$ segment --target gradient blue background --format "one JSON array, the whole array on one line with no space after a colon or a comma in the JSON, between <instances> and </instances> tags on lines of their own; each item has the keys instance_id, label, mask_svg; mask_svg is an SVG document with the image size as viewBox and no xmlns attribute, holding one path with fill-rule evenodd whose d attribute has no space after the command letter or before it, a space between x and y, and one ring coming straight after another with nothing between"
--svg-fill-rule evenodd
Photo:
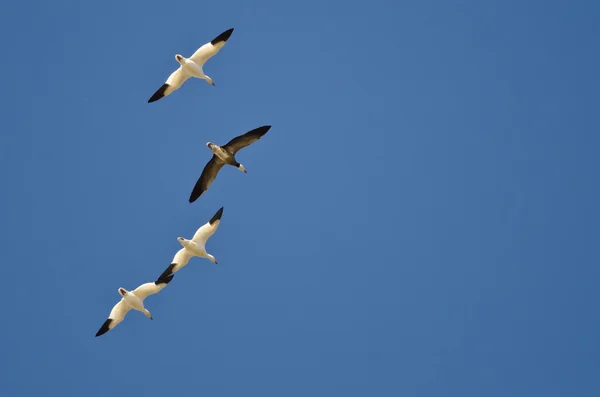
<instances>
[{"instance_id":1,"label":"gradient blue background","mask_svg":"<svg viewBox=\"0 0 600 397\"><path fill-rule=\"evenodd\" d=\"M598 318L599 247L598 176L600 2L594 1L251 1L159 1L46 2L3 2L0 6L2 131L0 135L2 310L0 337L0 391L7 396L261 396L457 396L462 397L599 396L600 322ZM119 299L118 286L132 289L159 276L180 247L175 237L189 237L223 205L222 224L207 246L220 265L195 257L167 288L146 301L155 321L133 311L117 328L99 338L93 337ZM225 143L233 137L263 124L274 126L262 140L239 153L248 175L227 167L196 204L186 200L210 153L205 142ZM229 27L236 28L228 44L204 67L217 87L196 79L157 103L145 103L176 67L175 53L187 55Z\"/></svg>"}]
</instances>

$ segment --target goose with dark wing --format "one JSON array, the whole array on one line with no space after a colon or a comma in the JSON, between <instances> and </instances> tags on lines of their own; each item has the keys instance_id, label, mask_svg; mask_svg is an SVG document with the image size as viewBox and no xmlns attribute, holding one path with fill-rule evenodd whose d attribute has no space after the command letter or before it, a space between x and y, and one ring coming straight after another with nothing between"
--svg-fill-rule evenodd
<instances>
[{"instance_id":1,"label":"goose with dark wing","mask_svg":"<svg viewBox=\"0 0 600 397\"><path fill-rule=\"evenodd\" d=\"M188 201L192 203L198 199L209 187L216 177L223 165L227 164L235 167L246 173L245 167L236 160L235 155L238 151L256 141L266 134L272 126L266 125L257 128L233 139L223 146L219 146L209 141L206 145L213 153L211 160L207 163L200 177L196 183Z\"/></svg>"}]
</instances>

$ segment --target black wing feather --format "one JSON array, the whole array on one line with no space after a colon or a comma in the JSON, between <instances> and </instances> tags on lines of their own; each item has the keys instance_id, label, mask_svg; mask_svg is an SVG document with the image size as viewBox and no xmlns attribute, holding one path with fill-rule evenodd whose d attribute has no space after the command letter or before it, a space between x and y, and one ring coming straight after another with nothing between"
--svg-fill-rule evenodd
<instances>
[{"instance_id":1,"label":"black wing feather","mask_svg":"<svg viewBox=\"0 0 600 397\"><path fill-rule=\"evenodd\" d=\"M156 91L148 101L148 103L151 103L156 101L164 97L165 95L165 91L170 87L169 84L164 83L157 91Z\"/></svg>"},{"instance_id":2,"label":"black wing feather","mask_svg":"<svg viewBox=\"0 0 600 397\"><path fill-rule=\"evenodd\" d=\"M219 35L212 40L211 39L211 43L213 46L220 42L225 42L228 40L232 33L234 29L232 28L224 32Z\"/></svg>"},{"instance_id":3,"label":"black wing feather","mask_svg":"<svg viewBox=\"0 0 600 397\"><path fill-rule=\"evenodd\" d=\"M103 323L103 324L99 330L96 335L96 337L100 336L104 334L110 330L109 326L113 320L109 318Z\"/></svg>"},{"instance_id":4,"label":"black wing feather","mask_svg":"<svg viewBox=\"0 0 600 397\"><path fill-rule=\"evenodd\" d=\"M213 216L209 221L209 224L212 225L218 220L220 220L222 216L224 207L221 207Z\"/></svg>"},{"instance_id":5,"label":"black wing feather","mask_svg":"<svg viewBox=\"0 0 600 397\"><path fill-rule=\"evenodd\" d=\"M189 198L189 202L192 203L200 197L209 187L216 177L219 171L223 167L224 163L214 155L211 159L206 165L200 177L197 181Z\"/></svg>"},{"instance_id":6,"label":"black wing feather","mask_svg":"<svg viewBox=\"0 0 600 397\"><path fill-rule=\"evenodd\" d=\"M177 264L175 263L171 263L167 268L159 277L155 283L157 283L161 280L165 280L166 279L170 276L173 276L173 269Z\"/></svg>"},{"instance_id":7,"label":"black wing feather","mask_svg":"<svg viewBox=\"0 0 600 397\"><path fill-rule=\"evenodd\" d=\"M241 149L251 144L260 138L268 132L271 127L270 124L266 126L261 126L233 139L226 144L226 145L222 147L232 154L234 154Z\"/></svg>"}]
</instances>

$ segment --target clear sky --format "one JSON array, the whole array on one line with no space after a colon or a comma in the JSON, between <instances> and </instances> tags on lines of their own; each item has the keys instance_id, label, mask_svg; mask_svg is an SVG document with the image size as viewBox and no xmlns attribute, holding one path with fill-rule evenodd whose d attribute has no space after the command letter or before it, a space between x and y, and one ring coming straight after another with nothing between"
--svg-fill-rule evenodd
<instances>
[{"instance_id":1,"label":"clear sky","mask_svg":"<svg viewBox=\"0 0 600 397\"><path fill-rule=\"evenodd\" d=\"M600 216L599 210L599 1L323 1L44 1L0 3L0 41L3 48L0 145L1 199L0 247L2 270L0 346L0 388L2 396L269 396L578 397L599 395L600 324L598 306ZM119 298L118 287L132 289L159 276L180 246L177 236L189 237L223 205L222 224L207 246L220 264L195 257L162 292L145 300L154 322L134 310L109 334L93 337ZM249 174L225 167L208 191L192 205L186 201L210 154L205 142L221 143L265 123L273 126L263 139L237 154ZM146 102L177 66L174 54L190 55L201 45L229 28L236 28L227 45L204 67L217 86L196 79L155 104Z\"/></svg>"}]
</instances>

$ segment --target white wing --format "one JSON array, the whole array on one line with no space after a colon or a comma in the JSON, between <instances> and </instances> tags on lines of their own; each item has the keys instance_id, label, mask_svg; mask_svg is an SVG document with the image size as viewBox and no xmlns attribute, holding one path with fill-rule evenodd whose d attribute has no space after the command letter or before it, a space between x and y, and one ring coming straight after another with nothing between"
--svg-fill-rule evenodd
<instances>
[{"instance_id":1,"label":"white wing","mask_svg":"<svg viewBox=\"0 0 600 397\"><path fill-rule=\"evenodd\" d=\"M192 240L198 244L204 245L210 236L212 236L216 231L221 220L216 220L213 224L207 223L205 224L197 230L192 239Z\"/></svg>"},{"instance_id":2,"label":"white wing","mask_svg":"<svg viewBox=\"0 0 600 397\"><path fill-rule=\"evenodd\" d=\"M185 248L181 248L175 255L171 263L176 263L181 267L187 265L190 259L193 255L190 251Z\"/></svg>"},{"instance_id":3,"label":"white wing","mask_svg":"<svg viewBox=\"0 0 600 397\"><path fill-rule=\"evenodd\" d=\"M214 46L210 43L206 43L195 52L190 58L193 61L201 67L206 63L206 61L216 54L222 45L226 43L223 42L219 43L220 47Z\"/></svg>"},{"instance_id":4,"label":"white wing","mask_svg":"<svg viewBox=\"0 0 600 397\"><path fill-rule=\"evenodd\" d=\"M179 88L189 77L183 70L181 66L177 70L172 73L167 80L152 96L148 101L148 103L154 102L170 94Z\"/></svg>"},{"instance_id":5,"label":"white wing","mask_svg":"<svg viewBox=\"0 0 600 397\"><path fill-rule=\"evenodd\" d=\"M108 318L101 327L97 333L96 336L102 335L112 329L125 319L124 318L127 313L131 308L130 306L125 303L122 298L112 309Z\"/></svg>"},{"instance_id":6,"label":"white wing","mask_svg":"<svg viewBox=\"0 0 600 397\"><path fill-rule=\"evenodd\" d=\"M165 287L166 287L167 283L161 283L157 285L155 282L150 282L143 284L136 288L133 292L133 294L143 301L147 296L158 293Z\"/></svg>"},{"instance_id":7,"label":"white wing","mask_svg":"<svg viewBox=\"0 0 600 397\"><path fill-rule=\"evenodd\" d=\"M164 94L166 95L179 88L190 76L186 75L183 70L181 66L179 68L170 75L166 82L170 87L171 91Z\"/></svg>"},{"instance_id":8,"label":"white wing","mask_svg":"<svg viewBox=\"0 0 600 397\"><path fill-rule=\"evenodd\" d=\"M185 248L181 248L175 255L171 263L176 265L172 268L171 273L174 273L183 267L187 265L190 259L194 256L190 251Z\"/></svg>"},{"instance_id":9,"label":"white wing","mask_svg":"<svg viewBox=\"0 0 600 397\"><path fill-rule=\"evenodd\" d=\"M204 246L209 237L213 235L216 231L220 223L221 218L223 213L223 207L221 207L208 222L199 228L194 235L192 239L195 243Z\"/></svg>"},{"instance_id":10,"label":"white wing","mask_svg":"<svg viewBox=\"0 0 600 397\"><path fill-rule=\"evenodd\" d=\"M189 260L195 255L185 248L181 248L175 255L171 263L158 279L157 281L166 281L167 283L170 281L169 277L172 278L174 273L183 267L187 265Z\"/></svg>"},{"instance_id":11,"label":"white wing","mask_svg":"<svg viewBox=\"0 0 600 397\"><path fill-rule=\"evenodd\" d=\"M108 318L113 320L112 326L109 328L111 329L123 320L125 316L131 309L131 307L125 303L123 299L120 300L113 308Z\"/></svg>"},{"instance_id":12,"label":"white wing","mask_svg":"<svg viewBox=\"0 0 600 397\"><path fill-rule=\"evenodd\" d=\"M207 43L200 47L190 58L193 61L201 67L203 66L205 62L216 54L225 44L232 33L234 29L229 29L218 36L210 42Z\"/></svg>"}]
</instances>

